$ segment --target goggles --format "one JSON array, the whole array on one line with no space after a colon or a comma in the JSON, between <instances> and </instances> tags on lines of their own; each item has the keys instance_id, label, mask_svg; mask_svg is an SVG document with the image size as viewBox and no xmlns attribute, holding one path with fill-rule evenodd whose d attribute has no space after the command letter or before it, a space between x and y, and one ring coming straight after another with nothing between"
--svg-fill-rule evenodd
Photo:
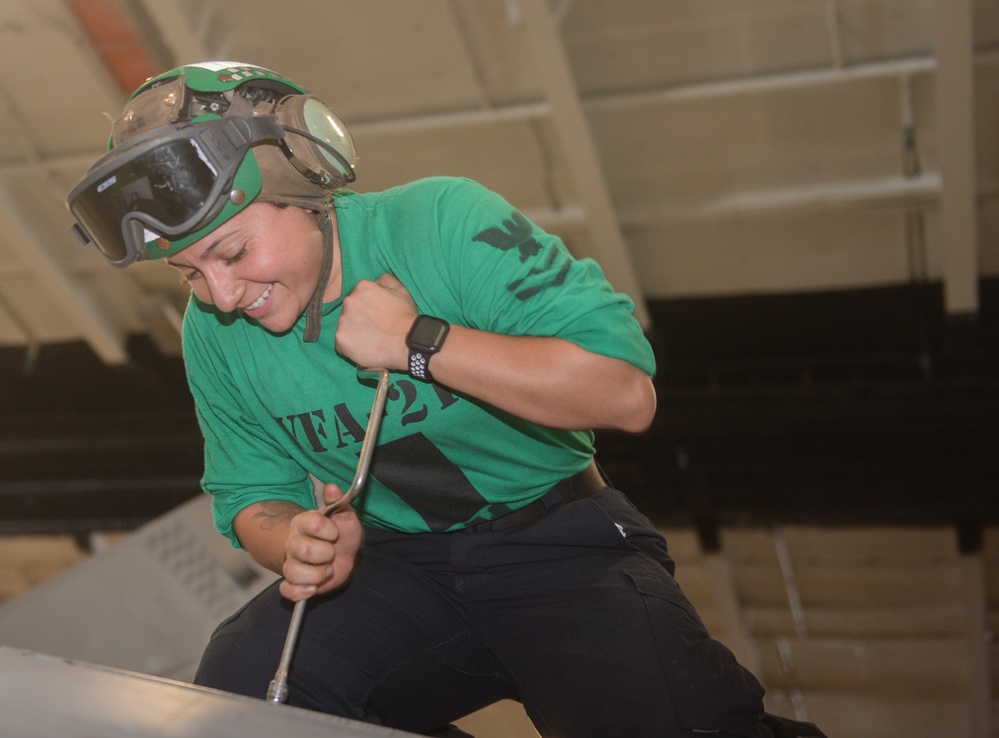
<instances>
[{"instance_id":1,"label":"goggles","mask_svg":"<svg viewBox=\"0 0 999 738\"><path fill-rule=\"evenodd\" d=\"M75 221L72 229L82 243L92 242L109 262L118 267L124 267L137 260L148 258L147 243L162 241L164 250L170 250L169 242L189 235L209 224L231 203L238 206L256 196L260 188L259 170L253 183L255 191L233 186L238 178L247 179L241 170L244 160L255 163L254 158L246 156L251 146L264 141L282 141L285 131L274 115L260 115L250 117L234 116L201 122L167 130L159 129L145 136L140 136L113 150L97 161L67 198L67 206Z\"/></svg>"}]
</instances>

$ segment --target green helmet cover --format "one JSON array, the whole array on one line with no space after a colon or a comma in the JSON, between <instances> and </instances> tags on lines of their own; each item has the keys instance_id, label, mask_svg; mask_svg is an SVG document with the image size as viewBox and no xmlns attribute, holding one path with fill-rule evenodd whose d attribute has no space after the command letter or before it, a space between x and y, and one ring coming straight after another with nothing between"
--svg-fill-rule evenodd
<instances>
[{"instance_id":1,"label":"green helmet cover","mask_svg":"<svg viewBox=\"0 0 999 738\"><path fill-rule=\"evenodd\" d=\"M263 83L270 83L290 88L296 92L304 94L308 91L291 80L276 72L259 66L229 61L214 61L192 64L176 68L150 78L131 95L130 99L164 81L183 75L188 88L197 92L224 92L232 90L248 82Z\"/></svg>"},{"instance_id":2,"label":"green helmet cover","mask_svg":"<svg viewBox=\"0 0 999 738\"><path fill-rule=\"evenodd\" d=\"M127 116L134 102L144 95L156 97L155 89L171 81L194 93L223 95L249 83L254 86L272 89L281 94L307 94L307 90L284 76L263 67L237 62L212 61L178 67L151 78L130 95L119 121ZM210 233L255 201L263 190L263 177L256 153L251 147L238 168L233 183L233 192L242 191L242 196L229 199L215 218L200 229L180 239L172 241L151 232L146 243L147 258L151 260L171 256L183 250ZM215 112L202 112L186 122L195 123L222 117ZM160 115L165 115L164 106L173 107L175 102L154 101L153 105L161 110ZM180 121L165 118L157 123L163 125L175 124ZM120 143L113 134L108 144L109 149ZM274 197L273 201L281 201L280 197ZM131 136L142 131L131 131Z\"/></svg>"}]
</instances>

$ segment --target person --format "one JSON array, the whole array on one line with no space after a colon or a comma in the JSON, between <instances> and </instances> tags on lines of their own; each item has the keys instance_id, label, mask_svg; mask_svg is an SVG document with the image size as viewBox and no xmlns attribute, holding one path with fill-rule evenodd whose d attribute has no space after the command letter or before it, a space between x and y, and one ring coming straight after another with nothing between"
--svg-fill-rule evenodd
<instances>
[{"instance_id":1,"label":"person","mask_svg":"<svg viewBox=\"0 0 999 738\"><path fill-rule=\"evenodd\" d=\"M117 266L164 257L191 287L183 332L185 365L205 443L204 490L211 495L218 531L282 577L218 627L194 677L197 684L263 698L280 659L294 601L309 599L289 674L289 704L422 734L457 734L453 721L501 699L519 700L542 736L822 736L816 728L764 714L762 686L704 626L676 582L665 539L595 465L594 428L640 433L656 415L655 358L628 298L612 290L595 261L574 259L558 238L539 229L499 195L466 178L430 177L374 194L351 191L357 158L347 129L324 102L273 70L245 63L207 62L170 70L139 87L113 125L108 152L73 189L67 200L77 234ZM340 498L352 478L374 391L357 370L388 369L391 381L368 483L354 504L327 517L315 508Z\"/></svg>"}]
</instances>

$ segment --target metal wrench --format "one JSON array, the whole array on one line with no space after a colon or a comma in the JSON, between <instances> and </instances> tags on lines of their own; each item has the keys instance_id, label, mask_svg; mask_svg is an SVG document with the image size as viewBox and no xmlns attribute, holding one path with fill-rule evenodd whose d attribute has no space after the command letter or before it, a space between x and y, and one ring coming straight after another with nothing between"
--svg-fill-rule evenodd
<instances>
[{"instance_id":1,"label":"metal wrench","mask_svg":"<svg viewBox=\"0 0 999 738\"><path fill-rule=\"evenodd\" d=\"M346 507L355 499L366 482L388 392L389 374L386 369L368 369L358 368L357 373L359 379L377 379L378 383L375 398L359 456L359 461L352 484L344 496L320 509L321 513L326 516ZM288 679L290 665L305 611L307 600L303 599L296 602L294 608L278 668L268 688L267 699L270 703L279 704L285 702L288 694Z\"/></svg>"}]
</instances>

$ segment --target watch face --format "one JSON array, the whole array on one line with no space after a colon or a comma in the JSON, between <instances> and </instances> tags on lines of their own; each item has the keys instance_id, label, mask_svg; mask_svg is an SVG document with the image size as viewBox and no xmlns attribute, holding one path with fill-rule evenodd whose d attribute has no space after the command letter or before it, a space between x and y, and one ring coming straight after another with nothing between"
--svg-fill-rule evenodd
<instances>
[{"instance_id":1,"label":"watch face","mask_svg":"<svg viewBox=\"0 0 999 738\"><path fill-rule=\"evenodd\" d=\"M442 320L425 316L419 316L415 322L408 337L408 343L412 348L429 351L434 351L438 349L449 329L448 323Z\"/></svg>"}]
</instances>

